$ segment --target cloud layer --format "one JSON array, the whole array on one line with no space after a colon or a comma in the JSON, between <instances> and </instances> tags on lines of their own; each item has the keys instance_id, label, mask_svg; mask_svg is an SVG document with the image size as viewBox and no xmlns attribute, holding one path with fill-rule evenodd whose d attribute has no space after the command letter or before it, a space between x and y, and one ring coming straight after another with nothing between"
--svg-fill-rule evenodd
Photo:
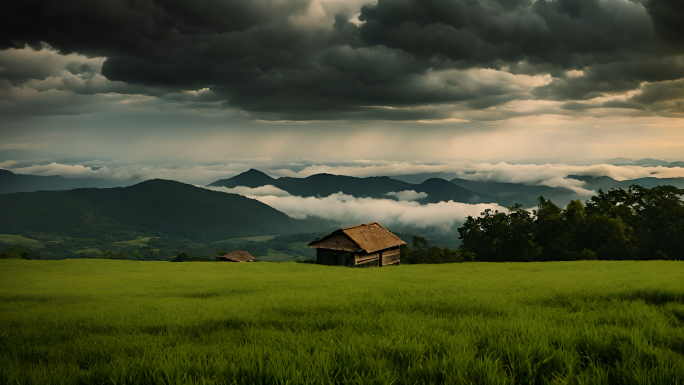
<instances>
[{"instance_id":1,"label":"cloud layer","mask_svg":"<svg viewBox=\"0 0 684 385\"><path fill-rule=\"evenodd\" d=\"M413 201L426 198L428 197L428 194L424 192L417 192L413 190L405 190L403 191L391 192L384 194L388 196L395 196L398 200L403 201Z\"/></svg>"},{"instance_id":2,"label":"cloud layer","mask_svg":"<svg viewBox=\"0 0 684 385\"><path fill-rule=\"evenodd\" d=\"M517 102L535 102L535 108L571 116L617 109L640 115L677 115L684 113L681 90L684 77L684 34L681 28L684 10L680 0L450 0L382 0L365 5L360 1L322 0L261 0L242 2L213 0L181 1L176 0L108 1L65 0L57 3L37 0L10 0L0 4L5 21L0 27L0 54L3 99L38 111L37 106L49 105L42 113L50 113L61 106L50 99L50 90L70 90L74 96L64 103L75 109L98 100L77 95L113 94L140 95L179 103L189 108L236 108L260 119L274 120L381 119L414 121L455 119L496 120L515 116L504 107ZM43 94L13 95L28 87Z\"/></svg>"},{"instance_id":3,"label":"cloud layer","mask_svg":"<svg viewBox=\"0 0 684 385\"><path fill-rule=\"evenodd\" d=\"M11 160L0 162L0 168L20 174L43 175L59 175L72 178L87 177L102 178L133 182L156 178L175 180L200 185L205 185L220 179L230 178L251 168L257 168L274 177L305 177L322 173L362 177L411 175L425 173L445 173L444 178L459 178L478 181L488 181L564 187L584 196L592 192L582 188L583 183L567 177L575 175L599 177L606 176L619 181L650 177L655 178L684 178L684 167L646 166L631 164L618 165L605 163L591 165L511 163L481 163L466 161L426 164L417 162L369 161L329 162L324 165L316 165L317 161L304 159L290 160L267 158L236 158L230 160L205 164L190 163L130 164L119 161L68 159L62 161L39 164L28 164ZM282 196L287 193L272 186L264 186L256 190L242 187L229 191L243 195L269 195ZM403 201L412 201L424 198L426 194L413 191L399 191L391 195Z\"/></svg>"},{"instance_id":4,"label":"cloud layer","mask_svg":"<svg viewBox=\"0 0 684 385\"><path fill-rule=\"evenodd\" d=\"M422 205L416 202L404 200L397 201L389 199L359 198L339 192L325 197L307 197L293 196L273 186L265 186L253 189L240 187L232 189L221 187L213 187L212 190L233 193L239 193L258 200L294 218L303 219L310 217L318 217L332 221L342 226L377 221L385 225L397 228L428 229L446 233L461 225L467 216L477 216L486 209L506 211L507 209L496 204L474 204L458 203L450 201ZM275 195L270 194L275 189Z\"/></svg>"}]
</instances>

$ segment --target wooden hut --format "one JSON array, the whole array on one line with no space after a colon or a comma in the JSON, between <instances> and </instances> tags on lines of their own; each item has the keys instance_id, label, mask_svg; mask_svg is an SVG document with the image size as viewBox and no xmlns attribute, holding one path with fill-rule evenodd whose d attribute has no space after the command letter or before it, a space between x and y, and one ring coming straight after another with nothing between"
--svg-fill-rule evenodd
<instances>
[{"instance_id":1,"label":"wooden hut","mask_svg":"<svg viewBox=\"0 0 684 385\"><path fill-rule=\"evenodd\" d=\"M308 244L310 248L317 248L317 263L325 265L339 265L351 267L384 266L400 263L400 246L407 244L378 223L373 222L340 229L329 234Z\"/></svg>"},{"instance_id":2,"label":"wooden hut","mask_svg":"<svg viewBox=\"0 0 684 385\"><path fill-rule=\"evenodd\" d=\"M239 262L249 262L254 261L255 258L247 251L232 251L217 258L218 261Z\"/></svg>"}]
</instances>

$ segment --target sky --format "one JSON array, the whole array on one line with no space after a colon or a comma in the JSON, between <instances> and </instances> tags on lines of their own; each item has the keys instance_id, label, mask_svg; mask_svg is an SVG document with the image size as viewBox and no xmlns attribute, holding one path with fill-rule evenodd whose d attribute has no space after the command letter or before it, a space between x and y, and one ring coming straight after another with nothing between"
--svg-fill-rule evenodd
<instances>
[{"instance_id":1,"label":"sky","mask_svg":"<svg viewBox=\"0 0 684 385\"><path fill-rule=\"evenodd\" d=\"M270 171L273 176L303 176L322 170L360 176L425 171L461 172L487 179L565 183L567 173L606 175L624 179L631 175L684 176L684 170L611 165L601 160L614 158L684 160L684 1L672 0L239 0L4 0L0 4L0 168L31 174L120 178L160 177L203 184L255 167Z\"/></svg>"}]
</instances>

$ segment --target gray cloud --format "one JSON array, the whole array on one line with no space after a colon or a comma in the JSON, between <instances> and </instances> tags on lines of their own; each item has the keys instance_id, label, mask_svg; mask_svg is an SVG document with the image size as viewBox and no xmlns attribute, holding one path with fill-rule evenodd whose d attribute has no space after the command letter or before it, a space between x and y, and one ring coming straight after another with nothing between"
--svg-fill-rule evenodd
<instances>
[{"instance_id":1,"label":"gray cloud","mask_svg":"<svg viewBox=\"0 0 684 385\"><path fill-rule=\"evenodd\" d=\"M645 2L645 6L654 21L654 24L660 38L670 44L680 47L684 47L684 31L681 26L684 25L684 3L678 0L650 0Z\"/></svg>"},{"instance_id":2,"label":"gray cloud","mask_svg":"<svg viewBox=\"0 0 684 385\"><path fill-rule=\"evenodd\" d=\"M432 57L439 56L448 58L462 66L488 66L525 61L533 63L548 63L566 69L576 69L597 63L610 62L640 54L650 54L659 49L666 50L666 45L657 39L652 20L641 5L620 0L603 1L593 0L524 1L508 2L489 0L475 1L461 0L448 2L436 0L380 0L376 5L363 6L360 19L366 22L360 27L362 37L372 44L378 44L400 49L418 56Z\"/></svg>"},{"instance_id":3,"label":"gray cloud","mask_svg":"<svg viewBox=\"0 0 684 385\"><path fill-rule=\"evenodd\" d=\"M684 78L684 55L678 55L662 59L654 58L639 59L631 61L623 61L604 64L598 64L584 70L581 76L566 76L555 78L550 84L540 87L532 92L538 97L549 100L585 100L601 96L605 94L620 93L638 89L641 83L645 82L658 83Z\"/></svg>"},{"instance_id":4,"label":"gray cloud","mask_svg":"<svg viewBox=\"0 0 684 385\"><path fill-rule=\"evenodd\" d=\"M684 94L684 79L645 85L640 93L631 99L634 102L651 106L652 109L662 111L677 112L681 113L684 112L684 101L681 99Z\"/></svg>"},{"instance_id":5,"label":"gray cloud","mask_svg":"<svg viewBox=\"0 0 684 385\"><path fill-rule=\"evenodd\" d=\"M341 162L305 159L236 158L206 163L186 162L150 164L133 164L120 161L102 160L85 161L80 158L71 161L64 159L59 162L19 162L11 160L0 162L0 167L20 174L43 175L59 175L72 178L87 177L104 178L120 180L143 180L157 178L177 180L188 183L205 185L217 180L232 177L253 167L264 171L274 177L305 177L316 174L325 173L361 177L384 175L389 176L426 173L448 173L456 177L470 180L502 182L566 187L572 189L584 187L582 183L566 178L571 175L607 176L617 180L628 180L648 177L659 178L684 178L684 168L630 164L626 165L615 165L604 163L584 165L562 164L535 164L527 163L517 164L504 162L494 163L462 161L433 163L419 162L369 161ZM246 195L289 195L272 186L257 189L243 188L228 191ZM403 200L416 200L424 198L425 194L409 190L387 194Z\"/></svg>"},{"instance_id":6,"label":"gray cloud","mask_svg":"<svg viewBox=\"0 0 684 385\"><path fill-rule=\"evenodd\" d=\"M0 3L4 23L0 23L0 49L32 47L44 54L43 43L48 43L66 58L81 57L70 62L52 61L48 66L35 57L28 66L10 65L0 73L12 86L32 80L44 80L35 90L63 90L87 96L100 93L141 94L183 104L188 108L241 108L259 119L284 120L371 119L394 120L446 119L459 111L484 110L518 100L584 100L612 93L624 93L638 89L642 82L661 83L660 88L669 87L672 81L683 78L681 24L684 13L679 0L626 1L622 0L480 0L381 0L374 4L330 0L182 1L178 0L106 1L67 0L58 2L34 0L11 0ZM510 79L522 75L552 75L552 82L525 88ZM469 69L489 68L512 76L508 79L483 79ZM643 97L637 104L623 104L621 108L648 108L651 98ZM583 76L567 78L567 70L583 70ZM207 88L201 98L184 92ZM16 56L13 63L24 63L30 60ZM495 120L511 116L494 114ZM68 73L55 73L61 67Z\"/></svg>"}]
</instances>

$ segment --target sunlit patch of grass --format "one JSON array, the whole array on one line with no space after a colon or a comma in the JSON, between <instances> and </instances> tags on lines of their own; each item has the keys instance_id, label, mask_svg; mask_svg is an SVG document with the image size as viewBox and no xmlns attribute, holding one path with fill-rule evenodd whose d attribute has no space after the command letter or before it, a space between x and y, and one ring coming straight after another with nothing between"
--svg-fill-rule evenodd
<instances>
[{"instance_id":1,"label":"sunlit patch of grass","mask_svg":"<svg viewBox=\"0 0 684 385\"><path fill-rule=\"evenodd\" d=\"M273 239L277 236L275 235L268 235L264 236L245 237L239 238L234 238L222 240L211 243L212 245L222 243L220 242L233 241L244 241L261 242L268 241Z\"/></svg>"},{"instance_id":2,"label":"sunlit patch of grass","mask_svg":"<svg viewBox=\"0 0 684 385\"><path fill-rule=\"evenodd\" d=\"M147 245L149 241L152 237L138 237L138 238L131 240L114 242L110 244L112 245L129 246L147 246Z\"/></svg>"},{"instance_id":3,"label":"sunlit patch of grass","mask_svg":"<svg viewBox=\"0 0 684 385\"><path fill-rule=\"evenodd\" d=\"M360 269L289 263L178 263L93 260L40 261L4 260L0 262L0 383L26 384L45 383L84 384L148 383L152 384L353 383L409 383L538 384L635 383L674 384L684 378L684 287L682 262L581 262L421 265Z\"/></svg>"},{"instance_id":4,"label":"sunlit patch of grass","mask_svg":"<svg viewBox=\"0 0 684 385\"><path fill-rule=\"evenodd\" d=\"M43 247L43 242L34 239L28 238L22 236L9 234L0 234L0 242L11 244L29 246L35 248L39 248Z\"/></svg>"},{"instance_id":5,"label":"sunlit patch of grass","mask_svg":"<svg viewBox=\"0 0 684 385\"><path fill-rule=\"evenodd\" d=\"M80 250L79 250L73 253L82 256L93 256L100 257L103 255L102 251L96 248L88 248Z\"/></svg>"}]
</instances>

